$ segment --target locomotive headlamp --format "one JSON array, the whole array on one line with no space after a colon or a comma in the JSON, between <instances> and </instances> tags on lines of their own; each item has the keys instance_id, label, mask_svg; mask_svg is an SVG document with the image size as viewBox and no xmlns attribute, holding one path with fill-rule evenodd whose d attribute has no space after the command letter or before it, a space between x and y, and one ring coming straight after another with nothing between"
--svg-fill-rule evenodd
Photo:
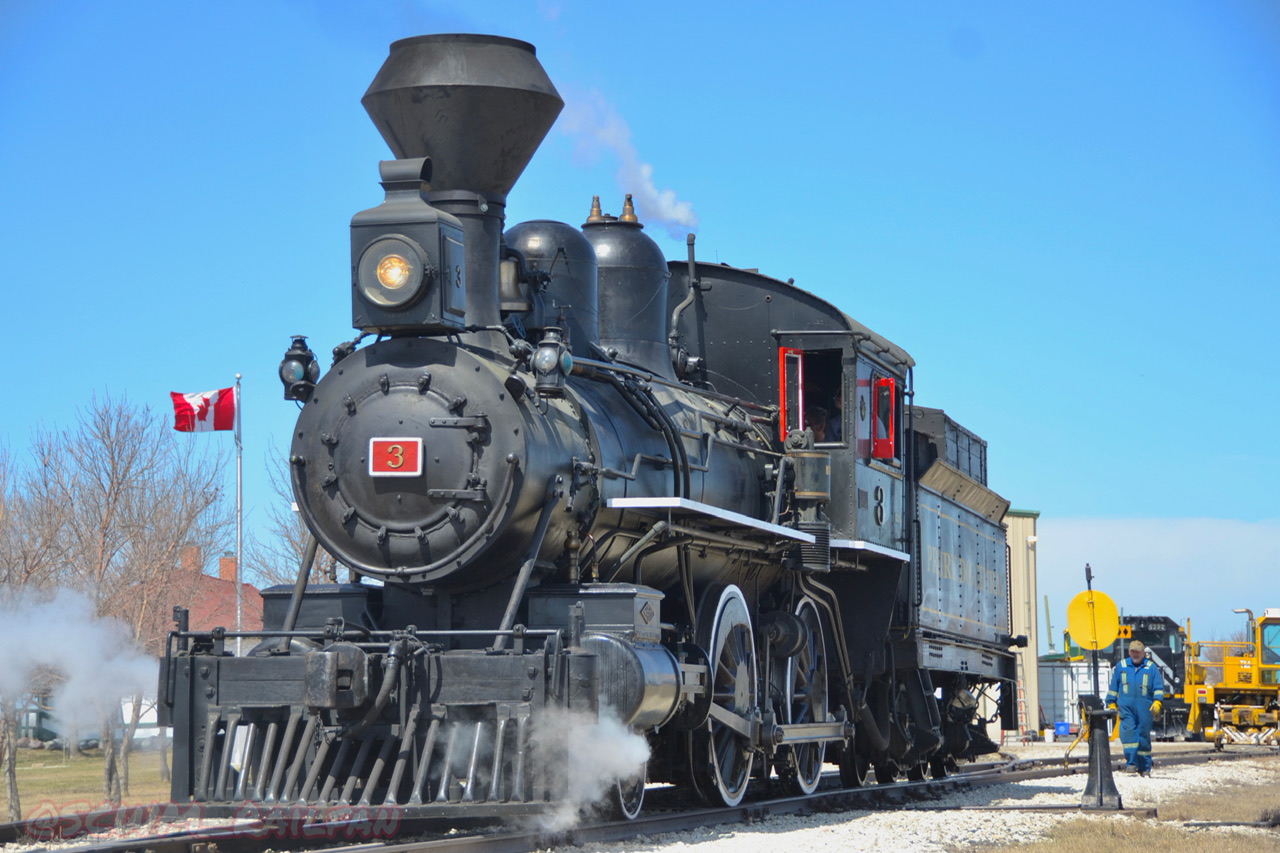
<instances>
[{"instance_id":1,"label":"locomotive headlamp","mask_svg":"<svg viewBox=\"0 0 1280 853\"><path fill-rule=\"evenodd\" d=\"M530 360L530 364L535 374L535 390L540 394L548 396L563 396L566 376L573 366L572 356L562 339L560 329L553 327L549 327Z\"/></svg>"},{"instance_id":2,"label":"locomotive headlamp","mask_svg":"<svg viewBox=\"0 0 1280 853\"><path fill-rule=\"evenodd\" d=\"M305 402L310 398L319 377L320 368L314 354L307 346L305 336L294 336L291 346L284 356L279 368L279 376L284 386L284 399Z\"/></svg>"},{"instance_id":3,"label":"locomotive headlamp","mask_svg":"<svg viewBox=\"0 0 1280 853\"><path fill-rule=\"evenodd\" d=\"M380 306L394 310L408 307L420 296L434 276L434 270L424 263L425 253L410 240L397 235L376 240L366 248L359 262L357 276L358 285L365 298Z\"/></svg>"},{"instance_id":4,"label":"locomotive headlamp","mask_svg":"<svg viewBox=\"0 0 1280 853\"><path fill-rule=\"evenodd\" d=\"M390 333L441 334L465 328L467 311L466 248L462 221L427 201L433 170L428 156L380 162L379 171L386 197L381 205L357 213L351 220L351 270L352 325L365 333Z\"/></svg>"},{"instance_id":5,"label":"locomotive headlamp","mask_svg":"<svg viewBox=\"0 0 1280 853\"><path fill-rule=\"evenodd\" d=\"M394 254L384 257L377 267L377 277L380 284L385 288L392 290L397 290L406 285L409 281L412 270L410 263L400 256Z\"/></svg>"}]
</instances>

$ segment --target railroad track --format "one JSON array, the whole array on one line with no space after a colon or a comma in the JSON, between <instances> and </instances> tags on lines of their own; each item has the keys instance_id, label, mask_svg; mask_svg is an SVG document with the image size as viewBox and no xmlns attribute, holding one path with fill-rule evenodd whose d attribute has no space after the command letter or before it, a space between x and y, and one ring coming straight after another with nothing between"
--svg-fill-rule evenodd
<instances>
[{"instance_id":1,"label":"railroad track","mask_svg":"<svg viewBox=\"0 0 1280 853\"><path fill-rule=\"evenodd\" d=\"M645 813L631 821L585 823L563 831L511 830L491 825L463 830L447 818L407 818L391 810L353 808L325 811L308 808L210 807L164 804L69 814L0 825L0 844L20 842L39 845L42 839L59 840L62 853L257 853L267 850L322 849L330 853L516 853L545 848L622 841L637 837L689 831L695 828L753 822L777 815L892 808L909 804L916 809L955 792L999 784L1065 776L1089 771L1087 758L1021 760L1011 757L1004 762L969 765L945 779L870 785L853 789L839 788L838 773L825 774L819 790L807 797L773 797L766 782L751 792L755 797L734 808L677 808L678 791L657 787L647 794ZM1162 766L1251 757L1275 752L1198 750L1160 755ZM94 833L127 831L130 826L143 833L121 838L95 836L78 845L63 847L62 839ZM166 824L175 826L194 815L228 821L221 825L163 831ZM1079 807L1042 807L1038 810L1066 811ZM1150 817L1151 808L1126 811Z\"/></svg>"}]
</instances>

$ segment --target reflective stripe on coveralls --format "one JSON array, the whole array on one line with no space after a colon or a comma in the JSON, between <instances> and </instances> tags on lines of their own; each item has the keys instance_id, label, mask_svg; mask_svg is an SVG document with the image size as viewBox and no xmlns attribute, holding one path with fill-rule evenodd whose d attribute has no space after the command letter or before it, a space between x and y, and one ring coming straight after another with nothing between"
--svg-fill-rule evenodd
<instances>
[{"instance_id":1,"label":"reflective stripe on coveralls","mask_svg":"<svg viewBox=\"0 0 1280 853\"><path fill-rule=\"evenodd\" d=\"M1107 702L1116 704L1120 718L1120 736L1128 764L1141 772L1149 772L1151 764L1151 747L1150 734L1153 721L1151 706L1154 701L1163 701L1164 693L1162 675L1152 661L1145 660L1138 666L1134 666L1131 659L1126 659L1114 670L1107 698ZM1141 678L1129 678L1141 672Z\"/></svg>"}]
</instances>

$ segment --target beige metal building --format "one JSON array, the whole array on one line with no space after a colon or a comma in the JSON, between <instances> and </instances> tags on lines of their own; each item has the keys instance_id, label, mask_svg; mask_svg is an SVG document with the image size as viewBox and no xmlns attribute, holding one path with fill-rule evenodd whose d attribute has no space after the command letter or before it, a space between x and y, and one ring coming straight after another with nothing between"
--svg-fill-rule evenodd
<instances>
[{"instance_id":1,"label":"beige metal building","mask_svg":"<svg viewBox=\"0 0 1280 853\"><path fill-rule=\"evenodd\" d=\"M987 726L987 734L995 743L1013 743L1040 738L1042 734L1039 703L1038 632L1036 569L1037 523L1040 512L1010 508L1003 519L1010 562L1010 634L1014 636L1025 635L1028 639L1026 648L1015 649L1017 678L1016 701L1019 729L1007 732L1002 729L994 697L982 697L981 712L985 718L994 720Z\"/></svg>"},{"instance_id":2,"label":"beige metal building","mask_svg":"<svg viewBox=\"0 0 1280 853\"><path fill-rule=\"evenodd\" d=\"M1010 559L1011 601L1011 632L1012 636L1025 635L1028 641L1027 647L1016 650L1018 681L1017 701L1020 730L1002 733L1006 741L1040 735L1041 725L1038 703L1039 689L1038 664L1038 632L1036 568L1037 524L1040 512L1032 510L1011 509L1005 514L1006 538Z\"/></svg>"}]
</instances>

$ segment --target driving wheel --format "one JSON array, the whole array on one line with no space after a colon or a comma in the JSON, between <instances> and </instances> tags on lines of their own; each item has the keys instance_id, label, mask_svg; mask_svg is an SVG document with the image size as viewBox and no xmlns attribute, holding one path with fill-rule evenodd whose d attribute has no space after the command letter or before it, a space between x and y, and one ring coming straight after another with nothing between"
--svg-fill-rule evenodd
<instances>
[{"instance_id":1,"label":"driving wheel","mask_svg":"<svg viewBox=\"0 0 1280 853\"><path fill-rule=\"evenodd\" d=\"M825 639L818 610L812 600L805 598L796 607L795 614L803 628L804 641L801 649L785 663L785 689L786 705L782 712L785 724L825 722L827 718L827 673ZM812 794L820 781L826 743L795 743L784 748L779 767L782 779L791 792L798 795Z\"/></svg>"},{"instance_id":2,"label":"driving wheel","mask_svg":"<svg viewBox=\"0 0 1280 853\"><path fill-rule=\"evenodd\" d=\"M897 781L900 772L900 768L896 760L888 759L882 762L877 762L873 764L876 781L881 784L889 784Z\"/></svg>"},{"instance_id":3,"label":"driving wheel","mask_svg":"<svg viewBox=\"0 0 1280 853\"><path fill-rule=\"evenodd\" d=\"M634 776L618 780L613 791L610 804L612 813L619 819L626 820L633 820L637 818L642 810L647 780L647 765Z\"/></svg>"},{"instance_id":4,"label":"driving wheel","mask_svg":"<svg viewBox=\"0 0 1280 853\"><path fill-rule=\"evenodd\" d=\"M708 651L711 669L712 709L706 727L695 739L694 771L701 777L699 787L709 799L717 798L727 806L737 806L746 794L755 755L747 735L736 730L722 717L749 718L757 708L757 666L752 628L745 598L737 585L716 586L707 592L699 611L698 644Z\"/></svg>"}]
</instances>

